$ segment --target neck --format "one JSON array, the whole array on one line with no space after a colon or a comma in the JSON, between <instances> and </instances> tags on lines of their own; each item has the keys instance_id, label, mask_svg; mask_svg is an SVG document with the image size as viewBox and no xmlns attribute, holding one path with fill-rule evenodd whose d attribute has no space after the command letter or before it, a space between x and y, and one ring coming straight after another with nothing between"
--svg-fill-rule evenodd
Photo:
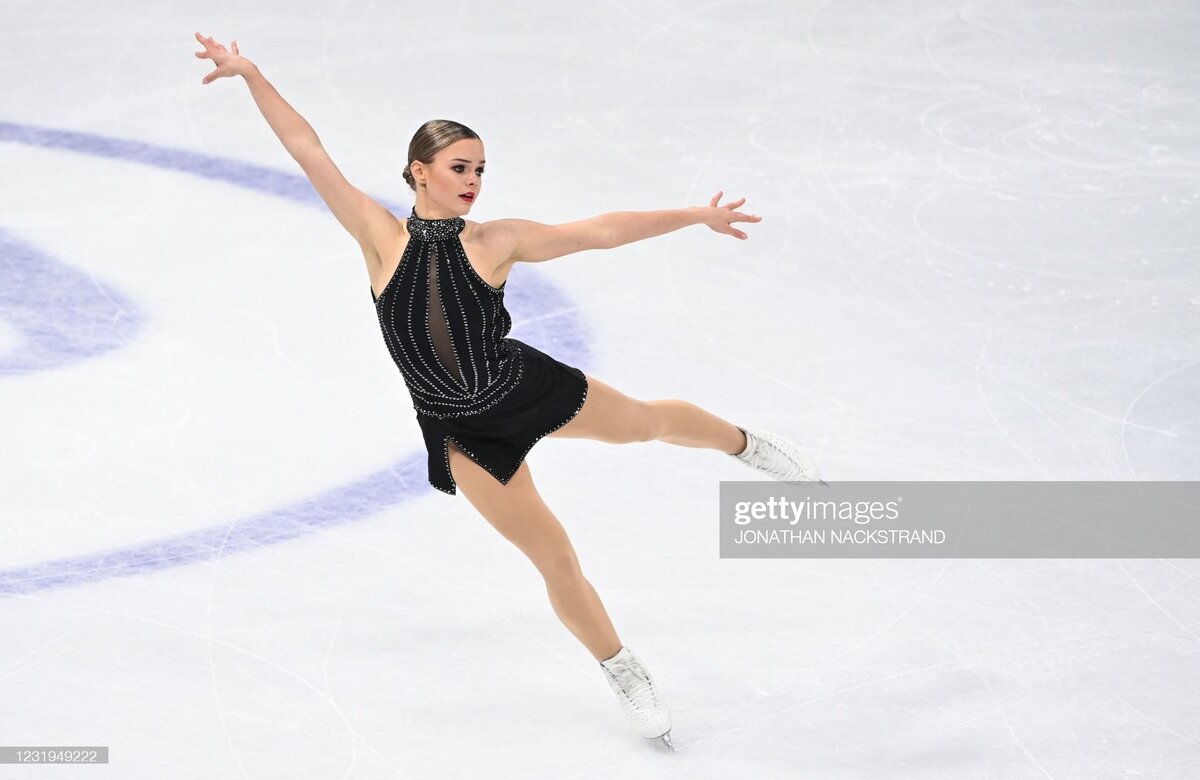
<instances>
[{"instance_id":1,"label":"neck","mask_svg":"<svg viewBox=\"0 0 1200 780\"><path fill-rule=\"evenodd\" d=\"M449 219L460 216L454 213L449 212L445 209L439 208L428 201L424 201L418 198L414 206L414 211L418 219L428 220L426 221Z\"/></svg>"}]
</instances>

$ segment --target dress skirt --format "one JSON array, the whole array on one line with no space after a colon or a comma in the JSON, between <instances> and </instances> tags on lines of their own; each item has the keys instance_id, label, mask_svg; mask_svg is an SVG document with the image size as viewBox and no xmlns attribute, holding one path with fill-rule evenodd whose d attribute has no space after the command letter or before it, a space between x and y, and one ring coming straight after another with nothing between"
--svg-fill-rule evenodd
<instances>
[{"instance_id":1,"label":"dress skirt","mask_svg":"<svg viewBox=\"0 0 1200 780\"><path fill-rule=\"evenodd\" d=\"M461 451L490 473L502 484L507 484L535 443L571 420L583 408L588 389L586 377L580 369L566 364L519 340L505 337L504 341L522 353L522 372L519 384L497 403L479 413L449 418L438 418L417 412L417 420L422 430L428 454L428 479L432 486L451 495L456 494L456 485L449 466L449 442L453 441Z\"/></svg>"}]
</instances>

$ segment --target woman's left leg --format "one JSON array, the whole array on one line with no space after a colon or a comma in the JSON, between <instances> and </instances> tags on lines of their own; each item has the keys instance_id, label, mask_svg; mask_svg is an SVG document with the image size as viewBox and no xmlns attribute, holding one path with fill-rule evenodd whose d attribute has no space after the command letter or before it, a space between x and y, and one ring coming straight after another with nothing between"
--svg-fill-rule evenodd
<instances>
[{"instance_id":1,"label":"woman's left leg","mask_svg":"<svg viewBox=\"0 0 1200 780\"><path fill-rule=\"evenodd\" d=\"M550 436L569 438L584 438L614 443L661 441L686 447L715 449L729 454L741 452L746 446L746 438L737 426L688 401L673 399L644 401L630 397L586 373L589 388L584 406L570 422L554 431Z\"/></svg>"}]
</instances>

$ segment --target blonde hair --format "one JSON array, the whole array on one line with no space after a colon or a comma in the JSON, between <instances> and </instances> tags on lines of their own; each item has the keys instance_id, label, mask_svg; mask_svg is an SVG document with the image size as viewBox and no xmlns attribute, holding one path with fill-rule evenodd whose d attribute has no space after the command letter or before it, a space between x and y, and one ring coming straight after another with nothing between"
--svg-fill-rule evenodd
<instances>
[{"instance_id":1,"label":"blonde hair","mask_svg":"<svg viewBox=\"0 0 1200 780\"><path fill-rule=\"evenodd\" d=\"M409 144L408 159L403 175L410 188L416 191L416 184L411 172L411 165L415 160L427 165L432 163L435 156L442 149L462 139L479 137L474 131L462 124L451 120L436 119L427 121L417 130Z\"/></svg>"}]
</instances>

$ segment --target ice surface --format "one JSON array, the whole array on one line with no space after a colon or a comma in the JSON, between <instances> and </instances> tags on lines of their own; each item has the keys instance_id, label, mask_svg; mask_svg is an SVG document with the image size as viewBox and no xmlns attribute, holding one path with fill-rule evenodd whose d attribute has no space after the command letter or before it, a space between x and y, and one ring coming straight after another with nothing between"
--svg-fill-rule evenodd
<instances>
[{"instance_id":1,"label":"ice surface","mask_svg":"<svg viewBox=\"0 0 1200 780\"><path fill-rule=\"evenodd\" d=\"M195 58L194 30L238 46L312 125L348 180L404 217L412 201L401 176L411 133L431 117L461 120L483 136L488 164L473 221L516 217L557 224L607 212L704 206L719 189L762 217L743 242L698 226L613 249L516 267L506 288L514 335L638 398L685 398L731 420L776 430L815 452L827 479L1197 480L1200 463L1200 9L1186 2L424 4L271 2L205 8L157 3L7 2L0 66L0 628L0 745L110 745L111 764L86 770L93 777L632 778L1186 778L1200 765L1200 568L1194 560L718 560L717 483L753 476L733 460L703 449L545 439L528 456L541 494L563 522L622 639L651 667L674 713L674 755L635 736L590 654L557 622L536 569L464 501L427 486L423 448L407 395L379 334L362 257L272 133L240 80L199 83L212 66Z\"/></svg>"}]
</instances>

